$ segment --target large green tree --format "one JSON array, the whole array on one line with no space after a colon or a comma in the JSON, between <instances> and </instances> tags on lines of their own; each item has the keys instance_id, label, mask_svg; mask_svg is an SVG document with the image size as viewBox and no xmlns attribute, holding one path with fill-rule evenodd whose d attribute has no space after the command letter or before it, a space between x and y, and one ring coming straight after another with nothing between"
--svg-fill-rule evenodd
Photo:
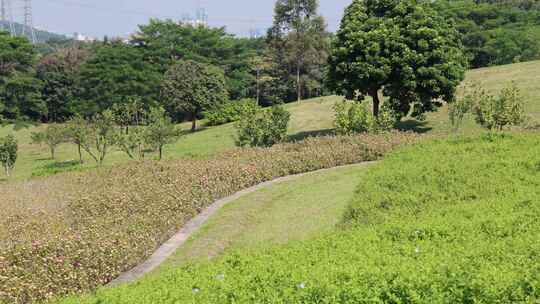
<instances>
[{"instance_id":1,"label":"large green tree","mask_svg":"<svg viewBox=\"0 0 540 304\"><path fill-rule=\"evenodd\" d=\"M81 66L86 61L90 55L90 50L77 47L71 48L62 49L41 58L36 66L37 78L41 80L43 84L42 93L47 109L46 121L50 122L63 122L73 116L75 104L79 90L78 78Z\"/></svg>"},{"instance_id":2,"label":"large green tree","mask_svg":"<svg viewBox=\"0 0 540 304\"><path fill-rule=\"evenodd\" d=\"M422 0L354 0L352 4L347 8L336 38L333 43L329 64L329 84L337 92L362 102L367 94L373 98L373 114L378 116L381 99L381 92L388 97L393 110L404 115L408 114L413 106L416 114L432 110L441 105L441 101L452 101L457 87L464 77L466 61L461 50L461 44L459 35L453 24L447 21Z\"/></svg>"},{"instance_id":3,"label":"large green tree","mask_svg":"<svg viewBox=\"0 0 540 304\"><path fill-rule=\"evenodd\" d=\"M300 102L304 93L308 95L310 91L322 89L322 67L326 63L328 52L329 35L326 30L326 24L322 16L318 15L317 11L319 6L318 0L278 0L275 5L273 26L268 33L268 45L270 54L281 70L282 80L286 82L294 83L296 99Z\"/></svg>"},{"instance_id":4,"label":"large green tree","mask_svg":"<svg viewBox=\"0 0 540 304\"><path fill-rule=\"evenodd\" d=\"M149 24L140 26L140 30L131 42L143 51L147 60L156 65L163 73L178 60L191 60L202 63L217 66L223 69L226 77L227 88L232 99L237 99L254 96L255 78L251 71L251 58L264 49L264 39L237 38L227 33L224 28L214 28L206 26L195 26L188 24L180 24L171 20L151 20Z\"/></svg>"},{"instance_id":5,"label":"large green tree","mask_svg":"<svg viewBox=\"0 0 540 304\"><path fill-rule=\"evenodd\" d=\"M159 85L162 77L156 66L146 59L143 52L134 46L118 41L106 42L96 47L95 52L81 67L80 76L80 83L81 89L76 106L78 112L86 116L90 116L110 108L114 105L128 103L135 99L139 100L146 105L153 105L159 97Z\"/></svg>"},{"instance_id":6,"label":"large green tree","mask_svg":"<svg viewBox=\"0 0 540 304\"><path fill-rule=\"evenodd\" d=\"M0 32L0 116L9 119L39 119L46 114L46 108L41 97L41 82L34 78L35 74L33 67L36 55L33 46L26 38L16 37L10 37L8 33Z\"/></svg>"},{"instance_id":7,"label":"large green tree","mask_svg":"<svg viewBox=\"0 0 540 304\"><path fill-rule=\"evenodd\" d=\"M168 109L173 114L178 111L188 113L192 122L192 131L196 131L196 122L199 115L204 111L209 110L220 105L228 99L223 72L220 68L188 60L178 62L167 71L162 86L162 94Z\"/></svg>"}]
</instances>

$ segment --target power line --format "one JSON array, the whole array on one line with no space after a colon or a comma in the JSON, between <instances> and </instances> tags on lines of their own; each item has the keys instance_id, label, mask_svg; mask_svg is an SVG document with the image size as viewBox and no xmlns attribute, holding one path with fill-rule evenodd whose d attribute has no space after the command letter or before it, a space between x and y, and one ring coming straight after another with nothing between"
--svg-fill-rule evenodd
<instances>
[{"instance_id":1,"label":"power line","mask_svg":"<svg viewBox=\"0 0 540 304\"><path fill-rule=\"evenodd\" d=\"M36 42L36 36L33 21L32 0L23 0L24 2L24 7L23 5L24 13L24 24L22 30L22 36L28 36L31 41L35 44Z\"/></svg>"}]
</instances>

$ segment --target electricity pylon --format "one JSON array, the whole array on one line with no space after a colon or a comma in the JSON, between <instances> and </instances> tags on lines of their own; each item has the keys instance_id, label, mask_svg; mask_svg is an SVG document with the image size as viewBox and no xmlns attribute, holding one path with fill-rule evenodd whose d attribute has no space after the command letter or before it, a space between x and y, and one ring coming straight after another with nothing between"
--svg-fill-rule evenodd
<instances>
[{"instance_id":1,"label":"electricity pylon","mask_svg":"<svg viewBox=\"0 0 540 304\"><path fill-rule=\"evenodd\" d=\"M32 4L31 0L23 0L24 2L24 7L23 5L24 13L24 25L22 31L22 36L26 36L30 39L32 43L36 43L36 36L33 24L33 19Z\"/></svg>"},{"instance_id":2,"label":"electricity pylon","mask_svg":"<svg viewBox=\"0 0 540 304\"><path fill-rule=\"evenodd\" d=\"M2 30L8 31L13 37L16 34L13 22L13 13L11 0L0 0L0 16L2 23Z\"/></svg>"}]
</instances>

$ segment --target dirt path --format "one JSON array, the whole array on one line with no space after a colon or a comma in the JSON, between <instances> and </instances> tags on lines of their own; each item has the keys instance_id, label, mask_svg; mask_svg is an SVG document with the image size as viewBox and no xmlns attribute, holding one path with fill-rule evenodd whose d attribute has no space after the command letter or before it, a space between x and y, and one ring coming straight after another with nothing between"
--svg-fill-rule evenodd
<instances>
[{"instance_id":1,"label":"dirt path","mask_svg":"<svg viewBox=\"0 0 540 304\"><path fill-rule=\"evenodd\" d=\"M348 167L353 167L366 166L374 162L364 162L364 163L319 170L301 174L287 176L279 178L266 182L257 185L240 191L232 195L219 200L213 203L202 212L191 220L177 233L155 251L149 259L130 270L122 274L109 284L115 285L132 282L140 278L145 274L150 272L159 266L169 257L199 229L206 223L209 218L225 205L236 200L244 195L255 192L271 185L282 182L299 178L306 175Z\"/></svg>"}]
</instances>

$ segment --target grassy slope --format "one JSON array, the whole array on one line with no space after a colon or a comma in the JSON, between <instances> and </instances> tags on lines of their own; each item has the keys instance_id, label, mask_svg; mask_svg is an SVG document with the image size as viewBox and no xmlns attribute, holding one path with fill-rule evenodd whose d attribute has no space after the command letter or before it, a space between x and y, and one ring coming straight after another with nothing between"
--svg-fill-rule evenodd
<instances>
[{"instance_id":1,"label":"grassy slope","mask_svg":"<svg viewBox=\"0 0 540 304\"><path fill-rule=\"evenodd\" d=\"M507 84L513 81L522 89L526 100L528 110L536 122L540 124L540 61L522 63L474 70L467 73L467 82L479 82L495 94ZM328 132L332 128L333 120L333 112L332 107L340 97L331 96L286 105L292 114L292 119L289 134L296 138ZM30 134L33 129L26 129L16 132L20 142L20 157L15 170L14 179L25 179L36 173L49 173L63 166L70 166L69 161L77 159L75 147L68 145L63 145L58 152L59 164L50 160L46 147L37 147L30 144ZM232 124L209 128L186 136L174 144L166 147L166 158L177 158L182 156L203 157L233 147L235 130ZM439 112L428 114L425 122L410 120L402 123L403 129L413 129L421 132L450 133L447 110L443 108ZM107 158L106 165L110 165L130 160L121 152L115 151ZM463 133L474 133L480 130L470 118L464 122ZM11 132L11 128L5 127L0 127L0 137ZM89 158L86 167L92 167L93 163ZM188 128L190 124L184 124L183 128ZM49 170L43 169L50 166Z\"/></svg>"},{"instance_id":2,"label":"grassy slope","mask_svg":"<svg viewBox=\"0 0 540 304\"><path fill-rule=\"evenodd\" d=\"M32 145L30 138L31 133L45 126L40 126L20 130L15 133L19 141L19 158L12 179L19 180L28 178L35 174L45 174L59 170L64 166L68 169L73 165L73 161L78 159L75 146L69 144L61 145L57 152L57 162L51 160L47 147ZM234 137L235 131L232 123L221 126L203 129L193 134L189 134L181 139L175 144L167 146L165 150L165 157L171 159L181 157L203 157L234 147ZM293 136L302 136L324 129L332 128L332 116L330 110L338 97L324 97L287 105L292 114L292 118L289 133ZM121 151L112 151L106 160L105 165L109 165L129 161L128 157ZM13 132L13 128L9 126L0 127L0 137ZM92 168L95 163L87 156L84 168ZM190 123L180 125L185 129L189 129ZM0 181L4 178L0 174Z\"/></svg>"},{"instance_id":3,"label":"grassy slope","mask_svg":"<svg viewBox=\"0 0 540 304\"><path fill-rule=\"evenodd\" d=\"M318 238L255 251L230 253L219 259L169 270L157 276L150 276L137 283L112 289L102 289L95 295L67 300L65 303L189 303L251 303L255 300L261 303L536 303L540 298L540 237L540 202L540 149L540 135L517 135L484 137L473 139L455 139L421 144L393 154L367 171L346 214L346 223L352 228Z\"/></svg>"},{"instance_id":4,"label":"grassy slope","mask_svg":"<svg viewBox=\"0 0 540 304\"><path fill-rule=\"evenodd\" d=\"M352 199L356 184L366 171L365 166L360 165L309 174L293 180L286 181L244 196L235 201L228 204L215 215L183 246L168 261L162 268L179 265L201 259L205 260L216 256L224 251L253 248L270 244L280 244L295 240L304 240L333 230L339 221L347 203Z\"/></svg>"}]
</instances>

